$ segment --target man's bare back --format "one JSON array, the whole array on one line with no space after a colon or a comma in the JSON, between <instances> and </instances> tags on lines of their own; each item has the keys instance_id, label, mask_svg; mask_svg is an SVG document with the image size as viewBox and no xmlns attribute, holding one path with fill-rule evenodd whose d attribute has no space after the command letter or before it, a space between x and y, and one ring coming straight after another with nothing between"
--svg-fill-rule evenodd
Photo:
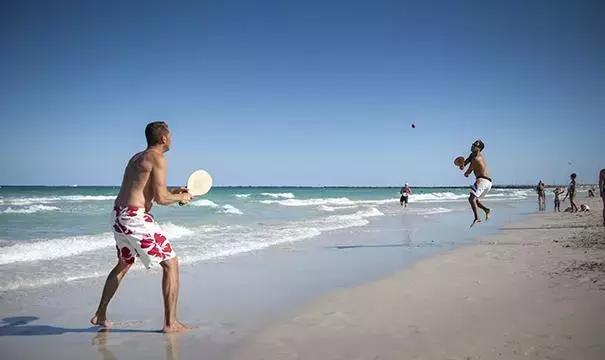
<instances>
[{"instance_id":1,"label":"man's bare back","mask_svg":"<svg viewBox=\"0 0 605 360\"><path fill-rule=\"evenodd\" d=\"M160 156L163 157L163 154L148 149L134 155L129 161L124 173L123 179L119 193L115 201L115 206L131 206L141 208L145 208L146 212L151 210L153 198L153 187L150 181L154 161L154 157Z\"/></svg>"}]
</instances>

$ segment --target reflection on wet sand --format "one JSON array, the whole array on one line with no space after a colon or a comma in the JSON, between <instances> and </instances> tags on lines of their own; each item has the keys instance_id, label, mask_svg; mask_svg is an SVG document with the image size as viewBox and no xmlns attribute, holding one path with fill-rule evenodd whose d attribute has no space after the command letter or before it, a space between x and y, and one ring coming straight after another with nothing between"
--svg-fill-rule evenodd
<instances>
[{"instance_id":1,"label":"reflection on wet sand","mask_svg":"<svg viewBox=\"0 0 605 360\"><path fill-rule=\"evenodd\" d=\"M118 359L110 349L108 345L108 339L111 329L100 329L97 333L93 339L92 344L101 355L103 360L116 360ZM164 337L165 343L166 360L180 360L179 334L165 334Z\"/></svg>"}]
</instances>

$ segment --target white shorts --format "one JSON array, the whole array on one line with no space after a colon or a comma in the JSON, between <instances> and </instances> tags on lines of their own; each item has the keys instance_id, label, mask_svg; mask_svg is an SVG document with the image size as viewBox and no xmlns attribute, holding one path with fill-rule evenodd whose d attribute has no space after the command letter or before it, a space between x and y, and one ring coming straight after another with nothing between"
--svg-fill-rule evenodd
<instances>
[{"instance_id":1,"label":"white shorts","mask_svg":"<svg viewBox=\"0 0 605 360\"><path fill-rule=\"evenodd\" d=\"M477 178L475 184L471 185L471 189L470 193L474 195L475 197L480 198L485 196L490 190L492 186L492 182L484 178Z\"/></svg>"},{"instance_id":2,"label":"white shorts","mask_svg":"<svg viewBox=\"0 0 605 360\"><path fill-rule=\"evenodd\" d=\"M128 207L114 207L113 218L113 232L116 243L117 255L120 261L130 264L134 263L137 256L146 268L150 268L152 263L157 263L174 258L176 255L162 229L151 214L147 213L144 208Z\"/></svg>"}]
</instances>

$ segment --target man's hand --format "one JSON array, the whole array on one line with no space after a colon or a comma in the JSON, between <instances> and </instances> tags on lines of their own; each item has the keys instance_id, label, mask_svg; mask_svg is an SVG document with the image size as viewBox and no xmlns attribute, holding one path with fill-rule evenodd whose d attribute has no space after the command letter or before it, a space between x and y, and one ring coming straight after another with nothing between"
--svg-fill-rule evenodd
<instances>
[{"instance_id":1,"label":"man's hand","mask_svg":"<svg viewBox=\"0 0 605 360\"><path fill-rule=\"evenodd\" d=\"M190 202L192 199L193 198L191 194L190 194L186 191L179 194L181 195L181 199L179 202L180 205L184 205Z\"/></svg>"}]
</instances>

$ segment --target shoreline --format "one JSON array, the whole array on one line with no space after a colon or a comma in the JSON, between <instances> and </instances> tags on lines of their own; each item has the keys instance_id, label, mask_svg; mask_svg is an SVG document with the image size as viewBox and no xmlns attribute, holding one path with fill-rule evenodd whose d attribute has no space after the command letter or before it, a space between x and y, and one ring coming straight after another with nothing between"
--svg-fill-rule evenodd
<instances>
[{"instance_id":1,"label":"shoreline","mask_svg":"<svg viewBox=\"0 0 605 360\"><path fill-rule=\"evenodd\" d=\"M384 279L335 292L310 303L254 335L234 353L233 359L445 359L522 359L605 359L605 272L605 232L602 223L600 198L582 199L593 209L589 214L537 213L502 227L498 233L479 238L475 244L459 247L424 259Z\"/></svg>"}]
</instances>

